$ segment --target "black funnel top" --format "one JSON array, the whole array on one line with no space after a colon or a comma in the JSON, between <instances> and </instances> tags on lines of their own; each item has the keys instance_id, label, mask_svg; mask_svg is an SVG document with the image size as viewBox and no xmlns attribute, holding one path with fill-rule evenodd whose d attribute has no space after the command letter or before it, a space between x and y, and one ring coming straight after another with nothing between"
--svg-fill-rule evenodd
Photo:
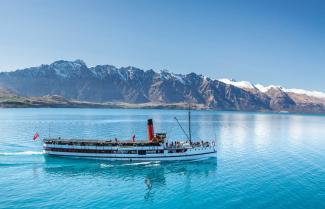
<instances>
[{"instance_id":1,"label":"black funnel top","mask_svg":"<svg viewBox=\"0 0 325 209\"><path fill-rule=\"evenodd\" d=\"M153 120L152 119L148 119L147 125L153 125Z\"/></svg>"}]
</instances>

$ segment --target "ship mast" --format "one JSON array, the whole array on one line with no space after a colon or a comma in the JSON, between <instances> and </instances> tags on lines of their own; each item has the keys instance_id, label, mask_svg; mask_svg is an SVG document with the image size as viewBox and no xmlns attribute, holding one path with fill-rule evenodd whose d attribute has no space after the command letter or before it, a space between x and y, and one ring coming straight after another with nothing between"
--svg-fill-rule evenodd
<instances>
[{"instance_id":1,"label":"ship mast","mask_svg":"<svg viewBox=\"0 0 325 209\"><path fill-rule=\"evenodd\" d=\"M188 114L188 124L189 122L188 127L189 139L190 143L192 143L192 139L191 128L191 106L189 103Z\"/></svg>"}]
</instances>

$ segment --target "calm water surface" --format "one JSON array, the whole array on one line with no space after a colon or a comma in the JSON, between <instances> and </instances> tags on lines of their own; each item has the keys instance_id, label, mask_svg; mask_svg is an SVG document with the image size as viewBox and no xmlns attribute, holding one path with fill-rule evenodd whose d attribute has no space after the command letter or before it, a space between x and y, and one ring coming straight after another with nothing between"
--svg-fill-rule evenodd
<instances>
[{"instance_id":1,"label":"calm water surface","mask_svg":"<svg viewBox=\"0 0 325 209\"><path fill-rule=\"evenodd\" d=\"M265 114L207 111L193 111L193 139L217 139L218 158L214 160L165 163L160 162L124 163L116 163L105 161L48 157L42 154L41 141L32 141L33 134L37 131L43 137L50 135L54 137L106 139L107 138L119 138L130 139L134 132L138 138L146 138L146 118L154 118L155 131L166 131L170 140L185 138L173 117L177 116L182 124L186 125L186 111L176 110L68 109L0 109L0 208L278 208L325 208L325 117L283 114Z\"/></svg>"}]
</instances>

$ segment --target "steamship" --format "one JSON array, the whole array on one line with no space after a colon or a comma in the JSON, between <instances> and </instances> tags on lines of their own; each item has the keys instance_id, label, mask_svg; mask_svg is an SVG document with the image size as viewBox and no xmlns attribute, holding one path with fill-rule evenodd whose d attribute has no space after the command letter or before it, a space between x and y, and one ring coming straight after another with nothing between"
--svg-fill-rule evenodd
<instances>
[{"instance_id":1,"label":"steamship","mask_svg":"<svg viewBox=\"0 0 325 209\"><path fill-rule=\"evenodd\" d=\"M83 158L93 159L112 160L137 161L169 161L205 159L213 157L216 157L216 149L214 141L199 141L193 142L191 136L191 121L190 123L191 114L189 110L189 130L187 134L176 118L175 119L187 138L187 140L182 140L170 142L167 139L166 133L154 133L153 119L148 119L147 124L147 130L148 140L135 140L135 136L134 134L132 140L120 140L116 139L108 140L89 140L71 139L51 138L43 138L43 146L45 154L56 156L61 156Z\"/></svg>"}]
</instances>

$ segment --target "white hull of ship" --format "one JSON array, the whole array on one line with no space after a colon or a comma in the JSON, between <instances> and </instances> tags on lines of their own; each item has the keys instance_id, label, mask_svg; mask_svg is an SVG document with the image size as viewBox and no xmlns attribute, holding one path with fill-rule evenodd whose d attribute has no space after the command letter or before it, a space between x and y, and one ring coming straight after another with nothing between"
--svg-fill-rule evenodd
<instances>
[{"instance_id":1,"label":"white hull of ship","mask_svg":"<svg viewBox=\"0 0 325 209\"><path fill-rule=\"evenodd\" d=\"M212 148L207 148L200 150L189 150L188 153L173 153L151 154L144 155L132 154L112 154L90 153L86 153L66 152L45 151L45 154L56 156L69 157L80 158L95 159L115 161L176 161L197 160L217 157L215 148L211 147Z\"/></svg>"}]
</instances>

